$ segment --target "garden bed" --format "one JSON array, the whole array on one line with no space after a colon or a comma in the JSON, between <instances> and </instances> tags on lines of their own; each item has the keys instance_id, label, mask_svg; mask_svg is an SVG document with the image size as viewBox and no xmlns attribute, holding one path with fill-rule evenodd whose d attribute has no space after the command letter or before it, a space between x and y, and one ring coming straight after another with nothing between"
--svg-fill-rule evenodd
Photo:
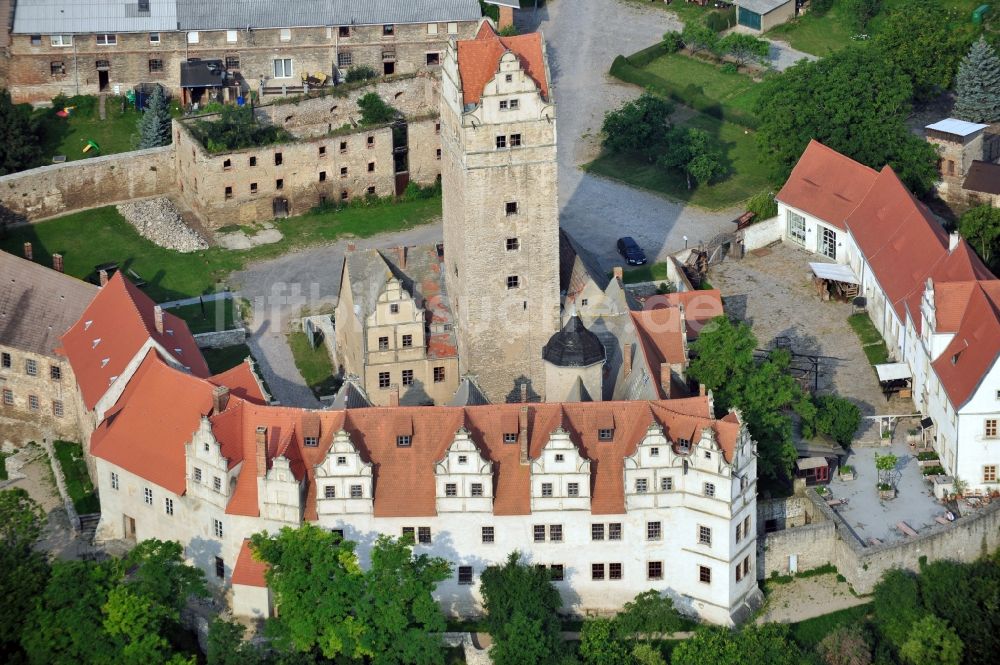
<instances>
[{"instance_id":1,"label":"garden bed","mask_svg":"<svg viewBox=\"0 0 1000 665\"><path fill-rule=\"evenodd\" d=\"M91 514L100 512L100 504L87 470L81 444L60 440L54 442L55 453L65 478L67 490L78 514Z\"/></svg>"}]
</instances>

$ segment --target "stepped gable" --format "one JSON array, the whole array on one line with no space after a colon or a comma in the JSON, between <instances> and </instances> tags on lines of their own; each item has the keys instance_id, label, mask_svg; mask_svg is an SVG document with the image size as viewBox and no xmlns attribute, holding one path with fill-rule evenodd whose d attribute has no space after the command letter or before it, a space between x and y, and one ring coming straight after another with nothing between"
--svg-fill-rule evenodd
<instances>
[{"instance_id":1,"label":"stepped gable","mask_svg":"<svg viewBox=\"0 0 1000 665\"><path fill-rule=\"evenodd\" d=\"M964 238L958 238L957 244L932 266L927 276L933 282L935 289L944 288L947 293L949 283L996 279ZM921 302L926 284L926 278L916 285L906 297L906 307L918 333L922 332ZM951 297L936 292L935 299L937 309L936 316L936 330L942 333L942 307L945 320L949 319L951 306ZM961 313L956 320L946 323L954 331L960 322Z\"/></svg>"},{"instance_id":2,"label":"stepped gable","mask_svg":"<svg viewBox=\"0 0 1000 665\"><path fill-rule=\"evenodd\" d=\"M827 222L842 230L846 229L845 220L871 189L878 174L875 170L861 164L814 140L810 141L776 198L788 205Z\"/></svg>"},{"instance_id":3,"label":"stepped gable","mask_svg":"<svg viewBox=\"0 0 1000 665\"><path fill-rule=\"evenodd\" d=\"M62 337L62 348L76 375L85 406L92 410L115 379L125 371L129 363L147 341L151 340L172 360L187 368L196 377L208 377L210 373L203 357L185 322L167 311L163 311L163 333L157 332L154 311L155 303L145 294L118 272L99 291L76 322Z\"/></svg>"},{"instance_id":4,"label":"stepped gable","mask_svg":"<svg viewBox=\"0 0 1000 665\"><path fill-rule=\"evenodd\" d=\"M0 250L0 339L6 345L40 355L53 356L60 345L59 337L72 327L98 292L98 287L34 262Z\"/></svg>"},{"instance_id":5,"label":"stepped gable","mask_svg":"<svg viewBox=\"0 0 1000 665\"><path fill-rule=\"evenodd\" d=\"M475 39L457 41L459 71L464 105L475 105L479 103L485 87L499 71L500 58L507 52L513 52L520 60L521 66L538 87L543 97L548 100L549 84L545 67L541 35L536 33L505 37L499 36L489 21L483 21Z\"/></svg>"},{"instance_id":6,"label":"stepped gable","mask_svg":"<svg viewBox=\"0 0 1000 665\"><path fill-rule=\"evenodd\" d=\"M954 408L960 409L974 393L1000 356L1000 280L976 281L967 292L967 301L963 308L958 297L961 293L952 293L959 302L954 308L965 310L953 339L932 365Z\"/></svg>"}]
</instances>

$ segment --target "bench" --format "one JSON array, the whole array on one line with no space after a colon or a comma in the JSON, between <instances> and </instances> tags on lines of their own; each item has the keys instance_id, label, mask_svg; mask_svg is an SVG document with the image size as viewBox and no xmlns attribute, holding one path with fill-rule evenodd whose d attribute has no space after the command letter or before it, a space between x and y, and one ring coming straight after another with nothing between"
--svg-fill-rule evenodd
<instances>
[{"instance_id":1,"label":"bench","mask_svg":"<svg viewBox=\"0 0 1000 665\"><path fill-rule=\"evenodd\" d=\"M919 534L913 529L905 522L901 521L902 522L897 523L896 528L905 535L908 536L914 537Z\"/></svg>"}]
</instances>

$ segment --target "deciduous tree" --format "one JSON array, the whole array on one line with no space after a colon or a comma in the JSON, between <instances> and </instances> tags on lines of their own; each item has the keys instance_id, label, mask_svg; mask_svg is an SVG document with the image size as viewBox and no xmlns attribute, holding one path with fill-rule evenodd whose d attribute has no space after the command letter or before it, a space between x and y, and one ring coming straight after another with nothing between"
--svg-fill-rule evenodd
<instances>
[{"instance_id":1,"label":"deciduous tree","mask_svg":"<svg viewBox=\"0 0 1000 665\"><path fill-rule=\"evenodd\" d=\"M688 189L692 189L693 184L706 184L723 173L722 157L712 144L710 136L703 130L692 128L673 128L667 135L663 153L657 161L663 168L674 168L685 174Z\"/></svg>"},{"instance_id":2,"label":"deciduous tree","mask_svg":"<svg viewBox=\"0 0 1000 665\"><path fill-rule=\"evenodd\" d=\"M958 229L961 235L969 242L979 255L983 262L991 265L998 264L997 258L1000 254L1000 209L987 205L982 205L966 211L960 218L958 224Z\"/></svg>"},{"instance_id":3,"label":"deciduous tree","mask_svg":"<svg viewBox=\"0 0 1000 665\"><path fill-rule=\"evenodd\" d=\"M787 627L779 624L749 625L738 631L722 628L703 628L698 630L692 638L679 642L672 652L671 665L746 665L750 664L785 665L799 665L806 661L801 651L789 637Z\"/></svg>"},{"instance_id":4,"label":"deciduous tree","mask_svg":"<svg viewBox=\"0 0 1000 665\"><path fill-rule=\"evenodd\" d=\"M670 128L669 116L673 109L669 102L647 91L638 98L627 102L618 109L606 113L602 127L603 136L602 146L613 152L634 152L642 155L650 162L655 161L662 150Z\"/></svg>"},{"instance_id":5,"label":"deciduous tree","mask_svg":"<svg viewBox=\"0 0 1000 665\"><path fill-rule=\"evenodd\" d=\"M719 42L718 33L703 23L698 21L688 21L680 35L686 47L694 54L704 51L714 52Z\"/></svg>"},{"instance_id":6,"label":"deciduous tree","mask_svg":"<svg viewBox=\"0 0 1000 665\"><path fill-rule=\"evenodd\" d=\"M7 88L0 88L0 176L30 168L36 165L41 158L40 135L40 126L38 120L33 116L30 105L14 105Z\"/></svg>"},{"instance_id":7,"label":"deciduous tree","mask_svg":"<svg viewBox=\"0 0 1000 665\"><path fill-rule=\"evenodd\" d=\"M956 81L956 101L952 113L957 118L980 123L1000 122L1000 59L993 47L988 44L983 36L971 46L968 53L959 65Z\"/></svg>"},{"instance_id":8,"label":"deciduous tree","mask_svg":"<svg viewBox=\"0 0 1000 665\"><path fill-rule=\"evenodd\" d=\"M20 651L21 635L27 619L36 599L45 589L49 573L48 563L44 554L35 550L34 546L41 534L45 521L45 516L40 506L20 487L0 492L0 598L4 599L0 605L0 652L10 660Z\"/></svg>"},{"instance_id":9,"label":"deciduous tree","mask_svg":"<svg viewBox=\"0 0 1000 665\"><path fill-rule=\"evenodd\" d=\"M881 0L840 0L842 3L850 19L852 28L858 32L864 32L868 27L869 22L878 14L881 9Z\"/></svg>"},{"instance_id":10,"label":"deciduous tree","mask_svg":"<svg viewBox=\"0 0 1000 665\"><path fill-rule=\"evenodd\" d=\"M769 42L745 33L734 32L725 36L718 44L718 51L730 56L735 60L737 67L743 66L751 62L762 63L768 58L770 46Z\"/></svg>"},{"instance_id":11,"label":"deciduous tree","mask_svg":"<svg viewBox=\"0 0 1000 665\"><path fill-rule=\"evenodd\" d=\"M932 614L928 614L915 622L911 628L907 641L901 646L900 653L905 661L914 665L922 665L933 662L937 665L958 665L962 662L963 644L961 640L947 622Z\"/></svg>"},{"instance_id":12,"label":"deciduous tree","mask_svg":"<svg viewBox=\"0 0 1000 665\"><path fill-rule=\"evenodd\" d=\"M820 642L816 649L826 665L869 665L872 661L871 649L860 626L855 625L842 626L827 634Z\"/></svg>"},{"instance_id":13,"label":"deciduous tree","mask_svg":"<svg viewBox=\"0 0 1000 665\"><path fill-rule=\"evenodd\" d=\"M367 125L381 124L389 122L396 117L397 111L380 97L377 93L372 92L366 94L359 99L357 103L361 113L361 125Z\"/></svg>"}]
</instances>

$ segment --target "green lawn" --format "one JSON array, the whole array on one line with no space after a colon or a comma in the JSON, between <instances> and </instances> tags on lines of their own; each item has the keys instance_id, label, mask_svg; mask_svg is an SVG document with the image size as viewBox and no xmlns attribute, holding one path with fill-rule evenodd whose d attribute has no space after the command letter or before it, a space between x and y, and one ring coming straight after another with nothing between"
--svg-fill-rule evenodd
<instances>
[{"instance_id":1,"label":"green lawn","mask_svg":"<svg viewBox=\"0 0 1000 665\"><path fill-rule=\"evenodd\" d=\"M233 329L237 327L234 314L234 305L232 299L227 298L168 309L168 311L184 320L193 334Z\"/></svg>"},{"instance_id":2,"label":"green lawn","mask_svg":"<svg viewBox=\"0 0 1000 665\"><path fill-rule=\"evenodd\" d=\"M869 604L863 604L796 623L791 624L790 628L792 637L803 649L812 650L826 636L841 626L858 624L863 623L870 610Z\"/></svg>"},{"instance_id":3,"label":"green lawn","mask_svg":"<svg viewBox=\"0 0 1000 665\"><path fill-rule=\"evenodd\" d=\"M134 150L133 137L137 134L136 126L141 114L130 107L122 111L121 98L109 96L106 101L106 119L101 121L95 102L92 109L85 106L73 110L68 118L61 118L55 115L58 108L39 109L36 113L41 120L43 129L43 164L49 164L53 155L65 155L68 162L105 154L111 154ZM88 140L92 140L100 146L100 153L82 151Z\"/></svg>"},{"instance_id":4,"label":"green lawn","mask_svg":"<svg viewBox=\"0 0 1000 665\"><path fill-rule=\"evenodd\" d=\"M760 95L760 85L743 73L725 73L718 65L678 53L672 53L653 60L643 69L659 77L683 97L686 93L702 94L716 101L724 107L733 108L748 114L753 114L754 107Z\"/></svg>"},{"instance_id":5,"label":"green lawn","mask_svg":"<svg viewBox=\"0 0 1000 665\"><path fill-rule=\"evenodd\" d=\"M65 477L68 492L78 514L100 513L100 504L88 474L81 445L77 443L57 440L54 443L56 455Z\"/></svg>"},{"instance_id":6,"label":"green lawn","mask_svg":"<svg viewBox=\"0 0 1000 665\"><path fill-rule=\"evenodd\" d=\"M249 348L245 343L231 346L213 349L207 348L201 350L209 369L212 374L219 374L239 365L248 357L253 357Z\"/></svg>"},{"instance_id":7,"label":"green lawn","mask_svg":"<svg viewBox=\"0 0 1000 665\"><path fill-rule=\"evenodd\" d=\"M734 206L748 199L753 195L771 186L765 167L759 157L755 137L744 127L702 114L698 114L683 125L703 129L716 138L729 174L724 180L689 190L682 174L663 169L642 159L625 153L615 154L604 153L585 167L589 172L623 181L630 185L659 193L671 198L709 209L720 209Z\"/></svg>"},{"instance_id":8,"label":"green lawn","mask_svg":"<svg viewBox=\"0 0 1000 665\"><path fill-rule=\"evenodd\" d=\"M162 248L142 238L111 206L68 215L63 217L14 229L0 243L0 249L20 255L24 242L31 241L34 246L35 260L50 265L52 253L62 253L66 272L80 278L93 277L95 265L112 261L133 270L149 283L144 289L157 302L199 295L218 290L231 272L241 269L251 261L276 257L299 247L331 241L346 235L366 237L382 232L398 231L431 221L440 215L441 197L384 205L309 213L275 222L284 237L277 243L235 252L216 247L196 253L184 254Z\"/></svg>"},{"instance_id":9,"label":"green lawn","mask_svg":"<svg viewBox=\"0 0 1000 665\"><path fill-rule=\"evenodd\" d=\"M656 281L662 281L667 279L667 264L662 262L629 268L625 268L623 274L623 281L627 284Z\"/></svg>"},{"instance_id":10,"label":"green lawn","mask_svg":"<svg viewBox=\"0 0 1000 665\"><path fill-rule=\"evenodd\" d=\"M867 358L871 365L882 364L888 361L888 351L882 337L866 313L857 313L848 317L848 323L857 335Z\"/></svg>"},{"instance_id":11,"label":"green lawn","mask_svg":"<svg viewBox=\"0 0 1000 665\"><path fill-rule=\"evenodd\" d=\"M288 335L288 340L296 365L308 386L313 390L317 397L333 394L339 387L340 381L333 376L333 368L325 346L321 344L314 349L310 345L305 332L296 332Z\"/></svg>"}]
</instances>

